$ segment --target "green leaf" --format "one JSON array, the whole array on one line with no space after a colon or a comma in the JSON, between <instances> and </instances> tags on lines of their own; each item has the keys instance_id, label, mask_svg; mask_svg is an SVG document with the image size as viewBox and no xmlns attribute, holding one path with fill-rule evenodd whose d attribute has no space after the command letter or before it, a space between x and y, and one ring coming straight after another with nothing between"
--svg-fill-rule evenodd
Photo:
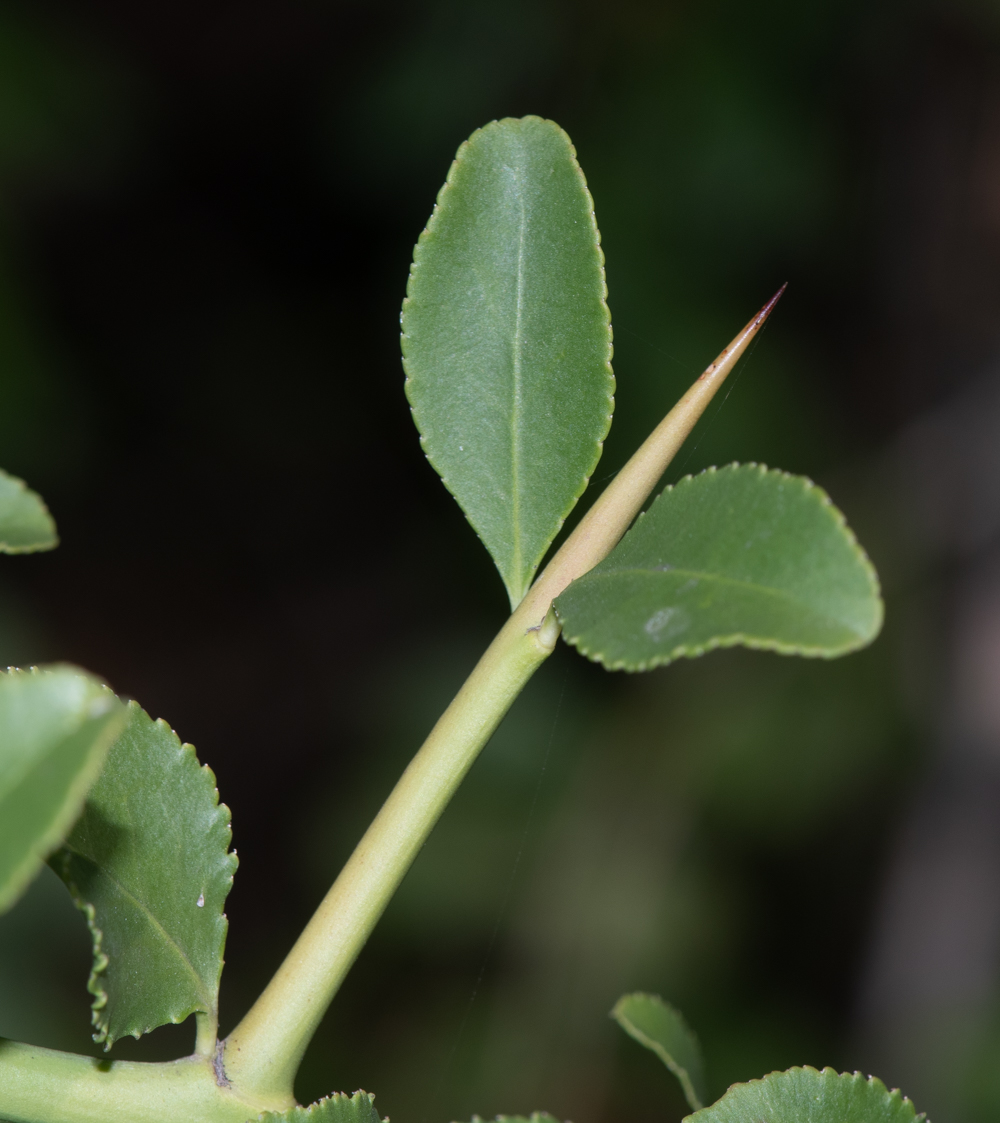
<instances>
[{"instance_id":1,"label":"green leaf","mask_svg":"<svg viewBox=\"0 0 1000 1123\"><path fill-rule=\"evenodd\" d=\"M712 649L737 644L789 654L832 658L867 645L881 628L883 612L876 573L828 495L808 480L754 464L734 465L686 478L663 492L605 560L566 589L554 603L567 640L587 656L611 669L646 670L683 656L694 657Z\"/></svg>"},{"instance_id":2,"label":"green leaf","mask_svg":"<svg viewBox=\"0 0 1000 1123\"><path fill-rule=\"evenodd\" d=\"M494 122L475 132L460 148L416 249L402 314L402 343L407 393L426 454L490 552L507 587L513 607L522 599L540 562L596 466L611 420L614 386L610 324L601 249L591 199L569 138L555 123L531 116Z\"/></svg>"},{"instance_id":3,"label":"green leaf","mask_svg":"<svg viewBox=\"0 0 1000 1123\"><path fill-rule=\"evenodd\" d=\"M78 815L89 788L98 776L107 752L125 717L115 696L97 680L73 668L55 667L28 671L13 670L0 674L0 912L10 907L40 869L47 854L60 843Z\"/></svg>"},{"instance_id":4,"label":"green leaf","mask_svg":"<svg viewBox=\"0 0 1000 1123\"><path fill-rule=\"evenodd\" d=\"M679 1011L655 995L639 993L622 996L610 1014L631 1037L655 1053L678 1079L687 1100L694 1111L699 1110L707 1098L705 1087L703 1058L697 1038L687 1025Z\"/></svg>"},{"instance_id":5,"label":"green leaf","mask_svg":"<svg viewBox=\"0 0 1000 1123\"><path fill-rule=\"evenodd\" d=\"M58 544L56 526L43 500L20 479L0 470L0 551L9 554L25 553L51 549Z\"/></svg>"},{"instance_id":6,"label":"green leaf","mask_svg":"<svg viewBox=\"0 0 1000 1123\"><path fill-rule=\"evenodd\" d=\"M810 1067L798 1067L746 1083L733 1085L722 1098L713 1105L686 1117L686 1123L772 1123L913 1123L926 1117L917 1114L911 1101L902 1096L898 1090L888 1091L883 1083L875 1078L865 1079L860 1073L840 1074L830 1068L819 1071Z\"/></svg>"},{"instance_id":7,"label":"green leaf","mask_svg":"<svg viewBox=\"0 0 1000 1123\"><path fill-rule=\"evenodd\" d=\"M94 942L94 967L87 987L93 995L94 1039L109 1048L122 1035L138 1037L167 1022L179 1023L195 1011L215 1016L227 923L222 909L236 869L236 857L228 849L231 838L229 810L219 802L213 774L162 720L154 722L134 701L127 706L127 724L111 748L105 768L87 800L81 818L51 862L87 918Z\"/></svg>"},{"instance_id":8,"label":"green leaf","mask_svg":"<svg viewBox=\"0 0 1000 1123\"><path fill-rule=\"evenodd\" d=\"M342 1093L335 1093L307 1107L296 1107L282 1113L264 1112L259 1117L258 1123L383 1123L378 1112L373 1105L374 1095L358 1090L352 1096Z\"/></svg>"}]
</instances>

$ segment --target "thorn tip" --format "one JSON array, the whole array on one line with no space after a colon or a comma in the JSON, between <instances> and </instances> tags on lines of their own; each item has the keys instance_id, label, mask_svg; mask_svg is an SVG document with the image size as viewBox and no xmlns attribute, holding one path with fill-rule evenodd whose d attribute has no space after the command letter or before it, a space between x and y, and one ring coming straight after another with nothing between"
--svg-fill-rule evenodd
<instances>
[{"instance_id":1,"label":"thorn tip","mask_svg":"<svg viewBox=\"0 0 1000 1123\"><path fill-rule=\"evenodd\" d=\"M760 311L753 321L753 326L756 328L762 325L784 293L788 286L788 282L785 282Z\"/></svg>"}]
</instances>

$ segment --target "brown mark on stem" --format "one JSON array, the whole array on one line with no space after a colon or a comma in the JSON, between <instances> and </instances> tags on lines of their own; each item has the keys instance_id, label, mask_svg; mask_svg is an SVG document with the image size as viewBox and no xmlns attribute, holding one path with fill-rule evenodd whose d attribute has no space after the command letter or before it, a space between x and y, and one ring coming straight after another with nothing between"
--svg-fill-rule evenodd
<instances>
[{"instance_id":1,"label":"brown mark on stem","mask_svg":"<svg viewBox=\"0 0 1000 1123\"><path fill-rule=\"evenodd\" d=\"M230 1088L233 1086L227 1076L224 1065L224 1055L225 1041L219 1041L216 1048L212 1063L215 1079L217 1086L225 1088Z\"/></svg>"}]
</instances>

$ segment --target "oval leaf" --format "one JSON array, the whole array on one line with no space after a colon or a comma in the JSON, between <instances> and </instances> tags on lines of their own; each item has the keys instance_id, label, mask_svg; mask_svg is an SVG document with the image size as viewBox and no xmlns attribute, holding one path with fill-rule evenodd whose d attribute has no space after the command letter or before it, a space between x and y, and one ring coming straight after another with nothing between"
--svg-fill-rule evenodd
<instances>
[{"instance_id":1,"label":"oval leaf","mask_svg":"<svg viewBox=\"0 0 1000 1123\"><path fill-rule=\"evenodd\" d=\"M882 1082L874 1078L866 1079L859 1073L841 1074L830 1068L819 1071L808 1066L769 1075L762 1079L734 1085L713 1105L686 1117L686 1123L772 1123L913 1123L926 1117L917 1114L912 1103L897 1090L889 1092Z\"/></svg>"},{"instance_id":2,"label":"oval leaf","mask_svg":"<svg viewBox=\"0 0 1000 1123\"><path fill-rule=\"evenodd\" d=\"M112 746L104 770L85 803L83 815L51 862L87 918L94 942L94 966L88 986L93 996L94 1039L109 1048L122 1035L138 1036L168 1022L181 1022L194 1011L215 1015L227 923L222 909L236 869L236 857L228 849L231 838L229 810L219 803L213 774L162 720L155 722L133 701L127 707L127 725Z\"/></svg>"},{"instance_id":3,"label":"oval leaf","mask_svg":"<svg viewBox=\"0 0 1000 1123\"><path fill-rule=\"evenodd\" d=\"M684 656L695 657L717 647L739 644L789 654L832 658L871 643L881 626L883 612L876 573L829 497L808 480L754 464L710 470L666 488L605 560L566 589L554 603L568 642L609 669L646 670Z\"/></svg>"},{"instance_id":4,"label":"oval leaf","mask_svg":"<svg viewBox=\"0 0 1000 1123\"><path fill-rule=\"evenodd\" d=\"M109 747L121 726L124 715L116 698L101 682L70 667L26 671L13 670L0 675L0 912L10 907L38 872L47 854L60 843L79 813L85 797L99 773Z\"/></svg>"},{"instance_id":5,"label":"oval leaf","mask_svg":"<svg viewBox=\"0 0 1000 1123\"><path fill-rule=\"evenodd\" d=\"M378 1112L373 1105L374 1095L360 1090L349 1096L345 1093L335 1093L307 1107L296 1107L282 1113L266 1111L259 1116L259 1123L382 1123Z\"/></svg>"},{"instance_id":6,"label":"oval leaf","mask_svg":"<svg viewBox=\"0 0 1000 1123\"><path fill-rule=\"evenodd\" d=\"M697 1038L687 1025L679 1011L654 994L636 993L621 997L610 1014L631 1037L655 1053L678 1079L689 1105L696 1111L702 1107L706 1099L703 1057Z\"/></svg>"},{"instance_id":7,"label":"oval leaf","mask_svg":"<svg viewBox=\"0 0 1000 1123\"><path fill-rule=\"evenodd\" d=\"M568 136L552 121L528 117L495 122L475 132L459 150L429 222L416 247L401 319L406 391L425 452L492 555L514 606L522 599L541 560L594 470L610 425L614 393L610 323L601 251L592 202Z\"/></svg>"},{"instance_id":8,"label":"oval leaf","mask_svg":"<svg viewBox=\"0 0 1000 1123\"><path fill-rule=\"evenodd\" d=\"M56 526L43 500L20 479L0 470L0 552L11 554L24 553L51 549L58 544Z\"/></svg>"}]
</instances>

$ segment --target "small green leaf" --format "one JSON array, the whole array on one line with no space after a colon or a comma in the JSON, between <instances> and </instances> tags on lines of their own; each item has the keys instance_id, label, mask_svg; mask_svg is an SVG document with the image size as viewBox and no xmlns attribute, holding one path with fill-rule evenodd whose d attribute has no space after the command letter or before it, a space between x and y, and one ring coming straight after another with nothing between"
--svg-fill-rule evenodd
<instances>
[{"instance_id":1,"label":"small green leaf","mask_svg":"<svg viewBox=\"0 0 1000 1123\"><path fill-rule=\"evenodd\" d=\"M105 768L87 800L81 818L51 863L87 917L94 941L94 967L87 987L94 996L92 1021L98 1031L93 1037L108 1048L123 1035L138 1037L167 1022L180 1022L196 1011L215 1016L227 923L222 909L236 869L236 857L228 849L231 838L229 810L219 803L213 772L199 765L193 746L184 745L164 721L154 721L134 702L127 704L128 723L109 752Z\"/></svg>"},{"instance_id":2,"label":"small green leaf","mask_svg":"<svg viewBox=\"0 0 1000 1123\"><path fill-rule=\"evenodd\" d=\"M0 551L9 554L25 553L55 548L58 543L56 526L43 500L20 479L0 470Z\"/></svg>"},{"instance_id":3,"label":"small green leaf","mask_svg":"<svg viewBox=\"0 0 1000 1123\"><path fill-rule=\"evenodd\" d=\"M554 603L566 638L584 654L611 669L646 670L683 656L695 657L715 648L739 644L789 654L833 658L871 643L881 626L883 612L876 573L840 514L822 490L804 478L752 464L710 470L665 489L604 562L570 585Z\"/></svg>"},{"instance_id":4,"label":"small green leaf","mask_svg":"<svg viewBox=\"0 0 1000 1123\"><path fill-rule=\"evenodd\" d=\"M911 1101L902 1096L898 1090L888 1091L883 1083L875 1078L865 1079L860 1073L840 1074L830 1068L819 1071L810 1067L799 1067L731 1087L725 1095L713 1105L686 1117L686 1123L788 1123L913 1123L926 1117L917 1114Z\"/></svg>"},{"instance_id":5,"label":"small green leaf","mask_svg":"<svg viewBox=\"0 0 1000 1123\"><path fill-rule=\"evenodd\" d=\"M610 1014L630 1036L655 1053L678 1079L689 1105L696 1111L702 1107L707 1097L705 1087L703 1058L697 1038L687 1025L679 1011L655 995L639 993L622 996Z\"/></svg>"},{"instance_id":6,"label":"small green leaf","mask_svg":"<svg viewBox=\"0 0 1000 1123\"><path fill-rule=\"evenodd\" d=\"M349 1096L345 1093L335 1093L307 1107L296 1107L282 1113L264 1112L258 1118L258 1123L383 1123L377 1110L373 1106L374 1095L360 1090ZM389 1123L387 1118L384 1123Z\"/></svg>"},{"instance_id":7,"label":"small green leaf","mask_svg":"<svg viewBox=\"0 0 1000 1123\"><path fill-rule=\"evenodd\" d=\"M424 450L490 552L507 587L512 606L520 602L540 562L596 466L611 420L614 386L610 324L601 249L591 199L569 138L555 123L531 116L494 122L475 132L460 148L416 249L401 320L406 389Z\"/></svg>"},{"instance_id":8,"label":"small green leaf","mask_svg":"<svg viewBox=\"0 0 1000 1123\"><path fill-rule=\"evenodd\" d=\"M0 912L10 907L40 869L47 854L60 843L78 815L85 796L98 775L107 752L125 717L115 696L97 680L70 667L55 667L28 671L13 670L0 674Z\"/></svg>"}]
</instances>

